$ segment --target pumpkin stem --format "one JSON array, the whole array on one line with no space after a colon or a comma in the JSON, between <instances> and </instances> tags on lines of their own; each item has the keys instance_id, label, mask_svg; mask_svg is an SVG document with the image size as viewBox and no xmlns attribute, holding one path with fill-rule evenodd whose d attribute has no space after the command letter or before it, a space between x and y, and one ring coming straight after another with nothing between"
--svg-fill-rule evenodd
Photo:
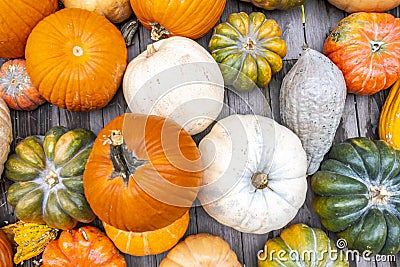
<instances>
[{"instance_id":1,"label":"pumpkin stem","mask_svg":"<svg viewBox=\"0 0 400 267\"><path fill-rule=\"evenodd\" d=\"M52 188L59 183L58 176L54 171L50 170L48 174L44 177L44 181L47 183L50 189Z\"/></svg>"},{"instance_id":2,"label":"pumpkin stem","mask_svg":"<svg viewBox=\"0 0 400 267\"><path fill-rule=\"evenodd\" d=\"M373 204L384 205L386 205L388 200L388 197L392 196L392 193L391 193L384 187L375 186L371 186L369 192L370 190L370 199Z\"/></svg>"},{"instance_id":3,"label":"pumpkin stem","mask_svg":"<svg viewBox=\"0 0 400 267\"><path fill-rule=\"evenodd\" d=\"M151 28L152 26L151 35L151 39L155 41L159 41L158 40L167 38L168 35L172 33L158 23L150 23Z\"/></svg>"},{"instance_id":4,"label":"pumpkin stem","mask_svg":"<svg viewBox=\"0 0 400 267\"><path fill-rule=\"evenodd\" d=\"M79 57L83 55L83 51L82 47L78 46L74 46L72 50L74 56Z\"/></svg>"},{"instance_id":5,"label":"pumpkin stem","mask_svg":"<svg viewBox=\"0 0 400 267\"><path fill-rule=\"evenodd\" d=\"M129 48L133 43L134 45L133 38L138 28L139 24L139 23L136 17L135 17L125 22L127 23L124 23L120 30L122 34L126 44Z\"/></svg>"},{"instance_id":6,"label":"pumpkin stem","mask_svg":"<svg viewBox=\"0 0 400 267\"><path fill-rule=\"evenodd\" d=\"M268 176L266 174L259 172L257 172L253 174L251 179L252 181L252 185L257 189L263 189L267 187L268 181Z\"/></svg>"},{"instance_id":7,"label":"pumpkin stem","mask_svg":"<svg viewBox=\"0 0 400 267\"><path fill-rule=\"evenodd\" d=\"M132 155L127 155L123 152L127 150L121 131L117 130L113 130L106 140L104 141L103 145L108 144L110 145L110 158L113 164L113 173L111 174L111 178L117 178L122 177L124 182L125 186L127 186L129 181L130 176L135 173L136 169L147 162L146 160L141 160ZM129 157L127 161L127 156Z\"/></svg>"},{"instance_id":8,"label":"pumpkin stem","mask_svg":"<svg viewBox=\"0 0 400 267\"><path fill-rule=\"evenodd\" d=\"M249 50L254 50L256 47L256 43L252 38L248 37L246 41L243 45L244 49Z\"/></svg>"},{"instance_id":9,"label":"pumpkin stem","mask_svg":"<svg viewBox=\"0 0 400 267\"><path fill-rule=\"evenodd\" d=\"M147 59L148 58L152 56L157 52L156 49L153 44L151 44L147 46L146 55Z\"/></svg>"},{"instance_id":10,"label":"pumpkin stem","mask_svg":"<svg viewBox=\"0 0 400 267\"><path fill-rule=\"evenodd\" d=\"M374 53L378 52L381 48L383 44L384 46L384 42L374 41L372 41L370 42L372 51Z\"/></svg>"}]
</instances>

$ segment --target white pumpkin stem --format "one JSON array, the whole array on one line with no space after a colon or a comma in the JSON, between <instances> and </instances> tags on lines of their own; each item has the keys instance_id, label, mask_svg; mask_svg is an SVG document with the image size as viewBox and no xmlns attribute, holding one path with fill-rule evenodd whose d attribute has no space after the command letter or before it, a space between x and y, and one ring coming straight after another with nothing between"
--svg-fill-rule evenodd
<instances>
[{"instance_id":1,"label":"white pumpkin stem","mask_svg":"<svg viewBox=\"0 0 400 267\"><path fill-rule=\"evenodd\" d=\"M157 51L154 45L152 44L151 44L147 46L146 55L147 59L148 58L154 55Z\"/></svg>"},{"instance_id":2,"label":"white pumpkin stem","mask_svg":"<svg viewBox=\"0 0 400 267\"><path fill-rule=\"evenodd\" d=\"M392 192L391 194L385 187L381 186L380 187L376 186L371 186L369 192L370 190L370 199L373 204L384 205L386 205L389 197L392 196Z\"/></svg>"},{"instance_id":3,"label":"white pumpkin stem","mask_svg":"<svg viewBox=\"0 0 400 267\"><path fill-rule=\"evenodd\" d=\"M268 183L268 178L267 174L261 173L262 172L257 172L253 174L251 179L252 181L252 185L257 189L263 189L267 187Z\"/></svg>"},{"instance_id":4,"label":"white pumpkin stem","mask_svg":"<svg viewBox=\"0 0 400 267\"><path fill-rule=\"evenodd\" d=\"M152 26L151 35L151 39L155 41L162 40L160 39L165 39L171 32L158 23L150 23L151 28Z\"/></svg>"}]
</instances>

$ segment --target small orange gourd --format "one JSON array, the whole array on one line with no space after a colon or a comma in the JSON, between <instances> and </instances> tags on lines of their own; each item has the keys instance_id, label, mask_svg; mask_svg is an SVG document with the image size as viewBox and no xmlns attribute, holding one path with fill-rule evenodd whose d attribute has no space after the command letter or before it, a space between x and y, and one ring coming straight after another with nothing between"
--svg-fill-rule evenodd
<instances>
[{"instance_id":1,"label":"small orange gourd","mask_svg":"<svg viewBox=\"0 0 400 267\"><path fill-rule=\"evenodd\" d=\"M391 88L389 93L383 106L381 111L379 123L379 135L380 139L385 141L396 149L400 149L400 79L395 82L395 83Z\"/></svg>"},{"instance_id":2,"label":"small orange gourd","mask_svg":"<svg viewBox=\"0 0 400 267\"><path fill-rule=\"evenodd\" d=\"M116 27L104 17L93 12L75 8L65 8L42 20L33 30L27 41L26 54L27 70L32 82L47 101L59 107L74 111L87 111L94 110L104 107L114 96L120 84L127 62L127 51L123 37Z\"/></svg>"},{"instance_id":3,"label":"small orange gourd","mask_svg":"<svg viewBox=\"0 0 400 267\"><path fill-rule=\"evenodd\" d=\"M0 71L0 97L2 97L10 108L17 110L25 110L29 111L38 108L41 104L45 103L45 99L41 96L36 88L32 84L29 76L26 71L26 61L23 59L14 59L6 62L1 66Z\"/></svg>"},{"instance_id":4,"label":"small orange gourd","mask_svg":"<svg viewBox=\"0 0 400 267\"><path fill-rule=\"evenodd\" d=\"M163 228L157 230L145 232L140 232L138 233L134 232L122 231L103 222L103 224L106 233L118 249L124 253L136 256L142 256L158 254L162 253L170 249L177 244L180 239L186 232L189 222L189 211L185 215L171 224Z\"/></svg>"},{"instance_id":5,"label":"small orange gourd","mask_svg":"<svg viewBox=\"0 0 400 267\"><path fill-rule=\"evenodd\" d=\"M0 266L5 267L12 267L13 265L13 253L12 246L9 240L4 232L0 230Z\"/></svg>"},{"instance_id":6,"label":"small orange gourd","mask_svg":"<svg viewBox=\"0 0 400 267\"><path fill-rule=\"evenodd\" d=\"M43 263L42 267L52 267L56 266L71 267L83 266L98 267L103 267L107 266L112 267L126 267L126 263L124 257L120 254L111 241L105 234L95 227L91 226L86 226L76 229L63 231L58 239L51 242L45 249L42 256Z\"/></svg>"}]
</instances>

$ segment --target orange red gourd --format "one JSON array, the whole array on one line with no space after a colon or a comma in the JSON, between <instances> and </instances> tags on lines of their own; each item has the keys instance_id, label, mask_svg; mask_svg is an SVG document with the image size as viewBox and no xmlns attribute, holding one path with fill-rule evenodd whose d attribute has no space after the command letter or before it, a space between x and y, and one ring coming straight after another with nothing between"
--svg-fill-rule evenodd
<instances>
[{"instance_id":1,"label":"orange red gourd","mask_svg":"<svg viewBox=\"0 0 400 267\"><path fill-rule=\"evenodd\" d=\"M85 195L94 213L107 224L124 231L139 232L153 231L168 226L186 213L191 206L197 195L198 189L202 182L203 173L199 150L190 135L175 122L161 117L129 113L115 118L100 131L86 165L83 179Z\"/></svg>"},{"instance_id":2,"label":"orange red gourd","mask_svg":"<svg viewBox=\"0 0 400 267\"><path fill-rule=\"evenodd\" d=\"M26 61L23 59L14 59L6 62L1 66L0 71L0 97L3 98L9 107L16 110L25 110L29 111L38 108L41 104L45 103L45 99L41 96L36 88L32 84L29 76L26 71Z\"/></svg>"},{"instance_id":3,"label":"orange red gourd","mask_svg":"<svg viewBox=\"0 0 400 267\"><path fill-rule=\"evenodd\" d=\"M387 13L372 13L360 12L351 14L340 21L325 41L324 48L324 52L339 68L342 71L346 81L348 92L363 95L371 95L381 90L389 88L400 76L400 35L400 19L393 16Z\"/></svg>"},{"instance_id":4,"label":"orange red gourd","mask_svg":"<svg viewBox=\"0 0 400 267\"><path fill-rule=\"evenodd\" d=\"M13 265L13 253L12 246L6 235L3 231L0 230L0 266L5 267L12 267Z\"/></svg>"},{"instance_id":5,"label":"orange red gourd","mask_svg":"<svg viewBox=\"0 0 400 267\"><path fill-rule=\"evenodd\" d=\"M374 0L328 0L328 2L340 9L344 10L349 13L356 12L383 12L394 8L400 5L400 0L378 0L380 1Z\"/></svg>"},{"instance_id":6,"label":"orange red gourd","mask_svg":"<svg viewBox=\"0 0 400 267\"><path fill-rule=\"evenodd\" d=\"M130 0L131 5L136 16L145 27L152 31L151 36L153 40L158 40L167 36L177 35L194 39L200 38L210 31L217 22L222 14L226 4L226 0L216 0L212 1L198 0L149 0L145 1L141 0Z\"/></svg>"},{"instance_id":7,"label":"orange red gourd","mask_svg":"<svg viewBox=\"0 0 400 267\"><path fill-rule=\"evenodd\" d=\"M63 231L58 239L51 242L45 249L42 256L43 263L42 267L52 267L56 266L71 267L81 266L100 267L125 267L126 263L124 257L120 254L111 241L105 234L98 229L92 226L85 226L78 229Z\"/></svg>"},{"instance_id":8,"label":"orange red gourd","mask_svg":"<svg viewBox=\"0 0 400 267\"><path fill-rule=\"evenodd\" d=\"M120 84L127 62L127 51L123 37L116 27L104 17L93 12L81 9L65 8L42 20L33 30L27 42L26 53L27 70L32 82L38 89L40 93L46 100L59 107L74 111L85 111L94 110L104 107L114 96Z\"/></svg>"},{"instance_id":9,"label":"orange red gourd","mask_svg":"<svg viewBox=\"0 0 400 267\"><path fill-rule=\"evenodd\" d=\"M38 1L24 0L0 0L0 9L3 16L0 16L0 57L5 58L16 58L24 56L26 42L29 35L38 22L58 9L58 0L42 0Z\"/></svg>"},{"instance_id":10,"label":"orange red gourd","mask_svg":"<svg viewBox=\"0 0 400 267\"><path fill-rule=\"evenodd\" d=\"M136 256L143 256L162 253L170 249L178 243L178 242L186 232L189 222L189 211L185 215L166 227L152 231L135 233L135 232L122 231L103 222L104 229L107 235L113 242L118 249L124 253Z\"/></svg>"}]
</instances>

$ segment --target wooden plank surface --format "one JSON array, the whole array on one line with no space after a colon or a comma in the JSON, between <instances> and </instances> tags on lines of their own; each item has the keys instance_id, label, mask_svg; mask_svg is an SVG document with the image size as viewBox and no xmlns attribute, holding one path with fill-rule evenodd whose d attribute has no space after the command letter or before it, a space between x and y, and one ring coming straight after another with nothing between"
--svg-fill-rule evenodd
<instances>
[{"instance_id":1,"label":"wooden plank surface","mask_svg":"<svg viewBox=\"0 0 400 267\"><path fill-rule=\"evenodd\" d=\"M300 8L284 11L264 11L248 3L240 2L236 0L229 0L220 21L224 21L230 13L241 11L247 12L258 11L264 12L267 17L275 19L281 26L284 38L288 46L288 52L284 62L283 70L272 78L271 83L265 88L258 89L248 93L239 94L233 91L227 90L225 97L225 108L218 118L222 118L235 113L254 113L273 117L276 121L280 122L279 109L279 92L282 79L296 61L301 53L305 42L311 48L322 51L323 43L326 37L335 25L346 13L337 9L324 0L309 0L305 5L306 26L303 30ZM89 128L97 134L105 125L115 117L125 112L127 107L120 89L117 94L107 107L100 110L87 113L79 113L66 111L47 103L35 111L27 112L11 111L14 138L12 150L18 141L27 136L35 134L43 134L54 125L63 125L71 128L82 127ZM190 224L185 236L204 232L219 235L228 242L237 254L240 261L248 267L257 267L257 253L268 239L279 235L282 230L263 235L244 234L218 223L207 215L197 200L190 213ZM348 95L343 117L335 138L335 142L340 142L349 137L364 136L371 138L377 138L377 125L379 117L379 112L384 102L387 92L381 92L371 97ZM319 227L323 229L319 219L312 208L313 194L309 188L306 201L293 221L289 225L299 222L306 223L314 227ZM17 220L14 214L14 209L6 203L6 191L12 182L4 178L0 181L0 226ZM134 39L134 44L129 49L129 61L147 48L145 47L152 42L146 29L141 26ZM129 267L157 267L167 253L158 255L143 257L136 257L125 255ZM381 261L376 258L369 261L353 261L350 266L392 267L397 265L395 261ZM197 41L206 48L212 32ZM22 266L34 267L33 260L24 262ZM210 130L206 131L194 137L197 142ZM389 12L399 18L399 8ZM91 224L102 227L97 220ZM326 231L330 237L335 238L334 234ZM400 261L399 254L395 260Z\"/></svg>"}]
</instances>

